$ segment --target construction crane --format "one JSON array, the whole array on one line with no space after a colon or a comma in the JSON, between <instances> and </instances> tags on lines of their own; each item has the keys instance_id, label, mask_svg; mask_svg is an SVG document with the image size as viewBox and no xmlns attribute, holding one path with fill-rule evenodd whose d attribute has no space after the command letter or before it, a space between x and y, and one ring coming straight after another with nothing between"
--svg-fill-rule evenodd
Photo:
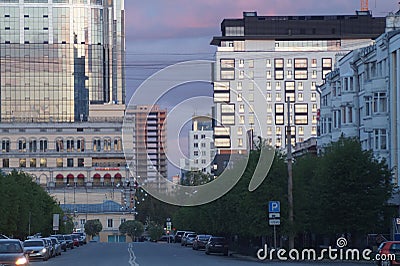
<instances>
[{"instance_id":1,"label":"construction crane","mask_svg":"<svg viewBox=\"0 0 400 266\"><path fill-rule=\"evenodd\" d=\"M368 2L368 0L360 0L361 2L361 11L369 11Z\"/></svg>"}]
</instances>

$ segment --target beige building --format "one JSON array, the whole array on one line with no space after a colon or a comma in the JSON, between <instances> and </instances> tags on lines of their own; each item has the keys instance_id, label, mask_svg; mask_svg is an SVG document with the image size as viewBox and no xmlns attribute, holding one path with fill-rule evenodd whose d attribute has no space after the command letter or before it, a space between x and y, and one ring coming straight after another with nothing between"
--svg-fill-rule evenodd
<instances>
[{"instance_id":1,"label":"beige building","mask_svg":"<svg viewBox=\"0 0 400 266\"><path fill-rule=\"evenodd\" d=\"M75 228L84 231L84 225L88 220L99 219L104 229L94 238L100 242L131 242L132 240L129 236L123 235L119 233L119 226L124 222L130 220L134 220L134 215L132 212L126 211L124 206L115 202L107 199L106 201L96 204L62 204L61 206L66 213L72 215Z\"/></svg>"}]
</instances>

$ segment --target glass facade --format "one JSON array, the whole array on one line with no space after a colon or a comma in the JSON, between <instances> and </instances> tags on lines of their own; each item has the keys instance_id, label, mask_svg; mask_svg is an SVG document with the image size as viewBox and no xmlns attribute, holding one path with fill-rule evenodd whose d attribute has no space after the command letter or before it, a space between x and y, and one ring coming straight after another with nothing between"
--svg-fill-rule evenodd
<instances>
[{"instance_id":1,"label":"glass facade","mask_svg":"<svg viewBox=\"0 0 400 266\"><path fill-rule=\"evenodd\" d=\"M125 104L125 72L124 67L125 53L124 0L55 0L51 1L43 0L25 0L24 4L7 0L0 0L0 74L1 122L21 121L28 122L63 122L86 121L89 116L89 104L102 104L106 103L119 104Z\"/></svg>"}]
</instances>

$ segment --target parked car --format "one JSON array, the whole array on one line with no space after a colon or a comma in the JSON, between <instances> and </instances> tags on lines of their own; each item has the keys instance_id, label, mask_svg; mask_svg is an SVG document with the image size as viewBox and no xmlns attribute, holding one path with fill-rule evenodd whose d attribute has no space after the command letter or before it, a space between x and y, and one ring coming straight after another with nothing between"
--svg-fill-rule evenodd
<instances>
[{"instance_id":1,"label":"parked car","mask_svg":"<svg viewBox=\"0 0 400 266\"><path fill-rule=\"evenodd\" d=\"M197 235L193 242L192 249L197 250L201 249L205 249L205 246L207 242L211 236L212 235L199 234L201 235Z\"/></svg>"},{"instance_id":2,"label":"parked car","mask_svg":"<svg viewBox=\"0 0 400 266\"><path fill-rule=\"evenodd\" d=\"M79 239L79 235L77 234L71 234L71 235L73 242L74 247L79 247L80 245Z\"/></svg>"},{"instance_id":3,"label":"parked car","mask_svg":"<svg viewBox=\"0 0 400 266\"><path fill-rule=\"evenodd\" d=\"M377 251L380 256L383 257L387 258L386 260L381 260L377 261L377 264L383 266L400 265L400 241L387 241L382 243L381 243ZM388 257L389 254L394 254L395 258L394 260L393 260L389 258Z\"/></svg>"},{"instance_id":4,"label":"parked car","mask_svg":"<svg viewBox=\"0 0 400 266\"><path fill-rule=\"evenodd\" d=\"M79 235L79 239L80 245L82 245L86 244L86 233L82 232L77 232L73 234L77 234Z\"/></svg>"},{"instance_id":5,"label":"parked car","mask_svg":"<svg viewBox=\"0 0 400 266\"><path fill-rule=\"evenodd\" d=\"M21 241L17 239L0 239L0 265L29 265L29 259L27 255L25 254Z\"/></svg>"},{"instance_id":6,"label":"parked car","mask_svg":"<svg viewBox=\"0 0 400 266\"><path fill-rule=\"evenodd\" d=\"M183 235L185 232L186 231L177 231L174 237L174 242L176 243L180 243Z\"/></svg>"},{"instance_id":7,"label":"parked car","mask_svg":"<svg viewBox=\"0 0 400 266\"><path fill-rule=\"evenodd\" d=\"M61 244L56 237L49 237L49 238L52 242L54 250L55 256L61 255L62 251L61 246Z\"/></svg>"},{"instance_id":8,"label":"parked car","mask_svg":"<svg viewBox=\"0 0 400 266\"><path fill-rule=\"evenodd\" d=\"M228 254L228 244L226 239L224 238L226 237L219 237L211 236L205 246L205 252L208 256L211 253L223 253L226 257Z\"/></svg>"},{"instance_id":9,"label":"parked car","mask_svg":"<svg viewBox=\"0 0 400 266\"><path fill-rule=\"evenodd\" d=\"M181 246L184 246L185 241L185 237L186 238L188 234L195 234L195 232L191 231L185 231L182 237L181 242Z\"/></svg>"},{"instance_id":10,"label":"parked car","mask_svg":"<svg viewBox=\"0 0 400 266\"><path fill-rule=\"evenodd\" d=\"M53 237L57 238L61 246L61 251L62 249L65 253L67 250L67 244L65 239L63 235L58 234L56 235L51 235L51 237Z\"/></svg>"},{"instance_id":11,"label":"parked car","mask_svg":"<svg viewBox=\"0 0 400 266\"><path fill-rule=\"evenodd\" d=\"M56 256L55 253L55 249L52 242L49 238L41 238L45 241L46 247L47 248L49 249L49 253L51 258Z\"/></svg>"},{"instance_id":12,"label":"parked car","mask_svg":"<svg viewBox=\"0 0 400 266\"><path fill-rule=\"evenodd\" d=\"M38 238L34 239L30 239L26 240L23 242L24 250L28 255L30 259L41 259L45 261L49 259L50 257L50 251L46 246L45 240Z\"/></svg>"},{"instance_id":13,"label":"parked car","mask_svg":"<svg viewBox=\"0 0 400 266\"><path fill-rule=\"evenodd\" d=\"M195 234L189 234L185 237L184 242L184 246L193 245L193 242L197 235Z\"/></svg>"},{"instance_id":14,"label":"parked car","mask_svg":"<svg viewBox=\"0 0 400 266\"><path fill-rule=\"evenodd\" d=\"M73 249L74 247L73 240L71 235L63 235L66 242L67 248Z\"/></svg>"}]
</instances>

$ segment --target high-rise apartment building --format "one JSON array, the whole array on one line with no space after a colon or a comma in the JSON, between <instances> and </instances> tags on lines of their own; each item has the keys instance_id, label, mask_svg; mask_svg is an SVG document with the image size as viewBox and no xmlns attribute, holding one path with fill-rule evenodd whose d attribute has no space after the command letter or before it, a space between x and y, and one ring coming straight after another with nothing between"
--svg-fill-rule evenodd
<instances>
[{"instance_id":1,"label":"high-rise apartment building","mask_svg":"<svg viewBox=\"0 0 400 266\"><path fill-rule=\"evenodd\" d=\"M351 50L371 44L385 29L385 18L374 17L368 12L358 12L354 15L310 16L258 16L256 12L245 12L242 19L224 19L221 25L221 36L214 37L210 44L217 46L216 59L214 70L214 96L216 125L214 129L215 145L220 154L226 152L241 153L246 151L248 145L246 132L253 130L255 136L263 136L271 146L285 147L287 122L287 99L290 99L291 106L290 111L292 135L292 143L302 142L308 138L317 136L317 123L319 104L319 97L317 87L324 79L325 75L331 71L338 59Z\"/></svg>"},{"instance_id":2,"label":"high-rise apartment building","mask_svg":"<svg viewBox=\"0 0 400 266\"><path fill-rule=\"evenodd\" d=\"M1 122L63 122L86 121L90 118L89 104L125 104L125 77L124 71L125 51L124 0L0 0L0 105L0 116Z\"/></svg>"},{"instance_id":3,"label":"high-rise apartment building","mask_svg":"<svg viewBox=\"0 0 400 266\"><path fill-rule=\"evenodd\" d=\"M160 178L167 178L166 138L166 110L162 109L157 105L152 106L143 105L128 107L126 113L125 128L129 128L129 131L132 131L132 144L128 144L125 148L134 150L130 151L126 151L126 154L132 154L132 158L128 158L128 164L133 175L138 178L139 181L144 180L147 182L154 184L160 184Z\"/></svg>"}]
</instances>

